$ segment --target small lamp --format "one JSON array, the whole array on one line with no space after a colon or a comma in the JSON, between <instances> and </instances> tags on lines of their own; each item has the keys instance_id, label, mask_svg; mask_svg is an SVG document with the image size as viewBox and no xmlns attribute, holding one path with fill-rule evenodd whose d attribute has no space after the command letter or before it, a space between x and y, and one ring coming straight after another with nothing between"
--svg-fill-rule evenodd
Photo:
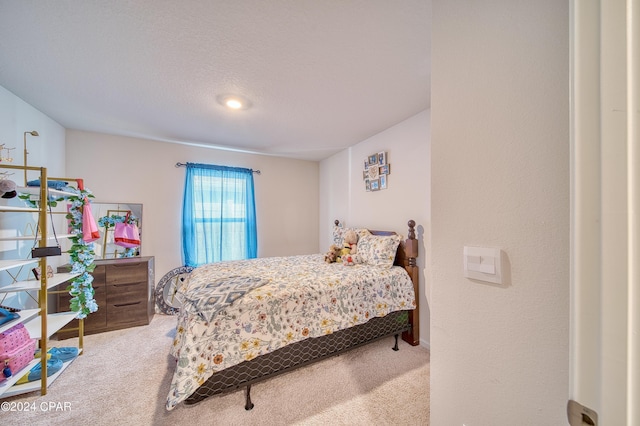
<instances>
[{"instance_id":1,"label":"small lamp","mask_svg":"<svg viewBox=\"0 0 640 426\"><path fill-rule=\"evenodd\" d=\"M28 155L26 138L27 134L29 134L33 136L39 136L38 132L34 130L35 131L28 131L24 132L24 164L25 168L24 175L25 186L27 186L27 168L26 170L27 162L27 155Z\"/></svg>"}]
</instances>

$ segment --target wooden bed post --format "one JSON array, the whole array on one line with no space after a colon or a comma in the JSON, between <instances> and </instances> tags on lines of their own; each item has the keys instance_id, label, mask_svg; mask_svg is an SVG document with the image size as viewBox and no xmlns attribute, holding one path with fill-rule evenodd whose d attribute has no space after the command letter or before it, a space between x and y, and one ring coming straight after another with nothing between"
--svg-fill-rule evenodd
<instances>
[{"instance_id":1,"label":"wooden bed post","mask_svg":"<svg viewBox=\"0 0 640 426\"><path fill-rule=\"evenodd\" d=\"M409 322L412 326L410 330L402 334L403 340L416 347L420 343L419 336L419 270L416 264L416 259L418 255L418 241L415 235L415 220L409 220L408 225L409 226L408 239L404 242L405 250L406 262L404 266L410 276L413 283L416 300L416 308L409 313Z\"/></svg>"}]
</instances>

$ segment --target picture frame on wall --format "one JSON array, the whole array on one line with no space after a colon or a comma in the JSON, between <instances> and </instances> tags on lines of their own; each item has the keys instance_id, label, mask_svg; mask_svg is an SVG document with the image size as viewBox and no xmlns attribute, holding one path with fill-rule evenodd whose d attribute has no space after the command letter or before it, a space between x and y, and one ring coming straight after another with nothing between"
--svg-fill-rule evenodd
<instances>
[{"instance_id":1,"label":"picture frame on wall","mask_svg":"<svg viewBox=\"0 0 640 426\"><path fill-rule=\"evenodd\" d=\"M366 192L376 191L388 188L388 176L390 173L390 165L388 162L388 153L385 151L381 151L374 154L368 155L364 160L363 177Z\"/></svg>"},{"instance_id":2,"label":"picture frame on wall","mask_svg":"<svg viewBox=\"0 0 640 426\"><path fill-rule=\"evenodd\" d=\"M368 177L370 180L377 179L379 176L379 166L375 165L376 166L370 166L369 170L367 171L368 175Z\"/></svg>"},{"instance_id":3,"label":"picture frame on wall","mask_svg":"<svg viewBox=\"0 0 640 426\"><path fill-rule=\"evenodd\" d=\"M380 189L387 189L387 176L385 175L381 175L379 179L380 185Z\"/></svg>"}]
</instances>

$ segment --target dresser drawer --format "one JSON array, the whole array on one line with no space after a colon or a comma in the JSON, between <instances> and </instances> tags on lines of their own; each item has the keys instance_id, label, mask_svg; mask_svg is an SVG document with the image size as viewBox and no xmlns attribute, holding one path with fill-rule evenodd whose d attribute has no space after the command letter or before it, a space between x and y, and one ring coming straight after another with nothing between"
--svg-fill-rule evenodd
<instances>
[{"instance_id":1,"label":"dresser drawer","mask_svg":"<svg viewBox=\"0 0 640 426\"><path fill-rule=\"evenodd\" d=\"M104 266L98 266L92 273L94 280L93 284L94 294L94 298L98 306L98 310L88 315L84 320L84 324L85 334L104 330L107 326L106 301L106 287L104 283L104 274L105 270ZM60 330L57 334L60 339L78 336L78 330L68 331L78 327L78 320L73 320L66 326ZM71 310L69 306L71 295L67 292L57 294L57 312L66 312ZM68 272L66 270L60 271L58 272ZM59 289L63 289L62 285Z\"/></svg>"},{"instance_id":2,"label":"dresser drawer","mask_svg":"<svg viewBox=\"0 0 640 426\"><path fill-rule=\"evenodd\" d=\"M108 304L119 304L143 300L141 301L147 300L148 284L145 280L144 282L138 282L118 284L109 284L106 286L107 292L106 300Z\"/></svg>"},{"instance_id":3,"label":"dresser drawer","mask_svg":"<svg viewBox=\"0 0 640 426\"><path fill-rule=\"evenodd\" d=\"M102 312L100 314L94 313L88 315L84 320L84 334L86 335L106 331L107 325L107 321L106 304L99 307ZM59 340L65 339L78 336L79 319L75 319L56 333Z\"/></svg>"},{"instance_id":4,"label":"dresser drawer","mask_svg":"<svg viewBox=\"0 0 640 426\"><path fill-rule=\"evenodd\" d=\"M94 292L94 298L98 305L98 309L100 310L106 301L106 290L104 282L104 273L105 269L104 266L98 266L91 274L94 278L92 285ZM69 303L72 295L65 291L58 294L58 312L62 312L69 311ZM71 283L67 283L58 287L62 291ZM90 314L91 317L94 314Z\"/></svg>"},{"instance_id":5,"label":"dresser drawer","mask_svg":"<svg viewBox=\"0 0 640 426\"><path fill-rule=\"evenodd\" d=\"M84 321L86 334L96 333L149 324L154 314L154 257L141 257L137 258L96 260L96 267L92 274L94 278L93 285L95 292L95 299L99 306L98 311L89 315ZM58 311L68 311L70 295L66 294L57 294ZM78 321L74 320L70 325L57 334L60 339L77 336L78 331L69 331L70 326L77 326Z\"/></svg>"},{"instance_id":6,"label":"dresser drawer","mask_svg":"<svg viewBox=\"0 0 640 426\"><path fill-rule=\"evenodd\" d=\"M147 264L142 262L126 262L128 263L106 265L106 284L120 284L142 282L147 282L148 278Z\"/></svg>"},{"instance_id":7,"label":"dresser drawer","mask_svg":"<svg viewBox=\"0 0 640 426\"><path fill-rule=\"evenodd\" d=\"M131 326L136 325L146 325L150 322L147 313L146 300L141 300L116 303L107 303L107 320L109 327L113 327L117 328L122 325L127 325Z\"/></svg>"},{"instance_id":8,"label":"dresser drawer","mask_svg":"<svg viewBox=\"0 0 640 426\"><path fill-rule=\"evenodd\" d=\"M101 329L106 327L106 293L104 284L97 284L94 288L94 298L98 306L98 311L91 313L84 319L85 328L90 329L97 328ZM71 297L68 293L64 294L61 294L58 299L58 312L69 311L69 305ZM77 321L75 320L71 323L71 327L77 327Z\"/></svg>"}]
</instances>

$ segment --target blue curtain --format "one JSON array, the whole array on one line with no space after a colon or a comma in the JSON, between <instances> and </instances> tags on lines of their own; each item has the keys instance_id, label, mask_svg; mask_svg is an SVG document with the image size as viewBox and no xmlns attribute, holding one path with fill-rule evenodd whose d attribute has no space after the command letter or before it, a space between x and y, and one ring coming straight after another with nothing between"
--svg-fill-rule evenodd
<instances>
[{"instance_id":1,"label":"blue curtain","mask_svg":"<svg viewBox=\"0 0 640 426\"><path fill-rule=\"evenodd\" d=\"M257 257L257 237L253 173L251 169L192 163L187 163L187 167L183 207L182 244L184 265L193 267L212 262L227 260L237 260Z\"/></svg>"}]
</instances>

